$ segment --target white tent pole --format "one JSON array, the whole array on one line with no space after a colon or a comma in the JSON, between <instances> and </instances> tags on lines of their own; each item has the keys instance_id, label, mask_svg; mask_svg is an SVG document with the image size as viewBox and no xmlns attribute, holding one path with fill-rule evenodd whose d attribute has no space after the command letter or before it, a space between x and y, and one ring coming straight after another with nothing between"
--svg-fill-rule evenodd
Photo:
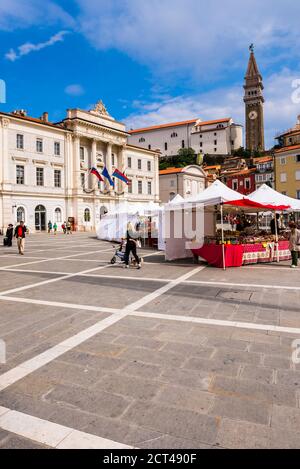
<instances>
[{"instance_id":1,"label":"white tent pole","mask_svg":"<svg viewBox=\"0 0 300 469\"><path fill-rule=\"evenodd\" d=\"M276 250L277 262L279 262L279 250L278 233L277 221L276 214L276 210L274 211L275 221L275 242Z\"/></svg>"},{"instance_id":2,"label":"white tent pole","mask_svg":"<svg viewBox=\"0 0 300 469\"><path fill-rule=\"evenodd\" d=\"M223 216L223 205L221 202L221 223L222 241L222 256L223 266L223 270L226 270L225 253L224 237L224 233Z\"/></svg>"}]
</instances>

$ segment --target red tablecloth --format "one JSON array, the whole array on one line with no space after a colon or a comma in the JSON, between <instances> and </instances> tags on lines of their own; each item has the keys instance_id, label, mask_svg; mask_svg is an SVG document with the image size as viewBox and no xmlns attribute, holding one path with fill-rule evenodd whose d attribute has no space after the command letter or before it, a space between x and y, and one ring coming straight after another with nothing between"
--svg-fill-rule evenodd
<instances>
[{"instance_id":1,"label":"red tablecloth","mask_svg":"<svg viewBox=\"0 0 300 469\"><path fill-rule=\"evenodd\" d=\"M198 249L192 249L193 254L201 257L207 261L211 265L216 267L223 268L222 245L208 244ZM224 248L225 257L225 261L226 267L238 267L242 266L243 258L243 245L225 245Z\"/></svg>"},{"instance_id":2,"label":"red tablecloth","mask_svg":"<svg viewBox=\"0 0 300 469\"><path fill-rule=\"evenodd\" d=\"M227 245L224 246L225 262L226 267L238 267L245 265L258 263L273 262L277 261L277 252L275 243L269 243L263 244L259 243L259 244ZM211 265L219 268L223 268L222 247L223 246L214 244L205 244L202 248L192 249L193 255L202 257ZM291 254L289 250L289 245L288 241L279 241L279 261L288 260L291 258Z\"/></svg>"}]
</instances>

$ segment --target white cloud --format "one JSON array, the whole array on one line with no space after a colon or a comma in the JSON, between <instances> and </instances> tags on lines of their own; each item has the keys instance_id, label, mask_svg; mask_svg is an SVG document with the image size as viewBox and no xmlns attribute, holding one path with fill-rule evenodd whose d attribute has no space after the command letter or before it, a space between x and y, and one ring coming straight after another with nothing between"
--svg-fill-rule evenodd
<instances>
[{"instance_id":1,"label":"white cloud","mask_svg":"<svg viewBox=\"0 0 300 469\"><path fill-rule=\"evenodd\" d=\"M69 84L65 89L65 93L72 96L80 96L84 94L85 92L84 88L79 84Z\"/></svg>"},{"instance_id":2,"label":"white cloud","mask_svg":"<svg viewBox=\"0 0 300 469\"><path fill-rule=\"evenodd\" d=\"M25 28L36 25L46 25L62 24L66 27L71 27L75 25L74 20L71 15L56 3L52 1L45 0L42 2L39 0L0 0L0 30L6 30L11 31L20 28Z\"/></svg>"},{"instance_id":3,"label":"white cloud","mask_svg":"<svg viewBox=\"0 0 300 469\"><path fill-rule=\"evenodd\" d=\"M166 97L159 101L151 103L135 102L136 111L130 115L124 120L128 128L137 128L151 125L196 118L201 118L202 120L226 117L232 117L238 123L244 124L244 108L242 83L240 84L225 88L219 88L213 91L196 95L172 97ZM265 82L265 125L266 145L269 147L273 146L275 134L280 131L291 127L295 124L297 116L300 112L300 105L292 101L292 94L295 90L292 86L293 80L300 78L300 72L293 72L289 69L285 69L280 73L271 75Z\"/></svg>"},{"instance_id":4,"label":"white cloud","mask_svg":"<svg viewBox=\"0 0 300 469\"><path fill-rule=\"evenodd\" d=\"M300 31L299 27L300 3L293 0L253 0L247 3L236 0L209 0L150 0L109 0L76 0L81 10L78 21L82 32L96 48L103 50L110 49L117 49L151 68L154 73L171 77L184 76L191 80L207 80L221 78L231 70L244 70L248 44L255 42L262 62L269 63L300 57Z\"/></svg>"},{"instance_id":5,"label":"white cloud","mask_svg":"<svg viewBox=\"0 0 300 469\"><path fill-rule=\"evenodd\" d=\"M70 32L67 31L60 31L51 37L47 41L35 44L28 42L23 44L17 48L17 53L13 48L7 53L5 54L5 58L13 62L18 59L25 55L27 55L32 52L40 50L53 45L64 40L64 36Z\"/></svg>"}]
</instances>

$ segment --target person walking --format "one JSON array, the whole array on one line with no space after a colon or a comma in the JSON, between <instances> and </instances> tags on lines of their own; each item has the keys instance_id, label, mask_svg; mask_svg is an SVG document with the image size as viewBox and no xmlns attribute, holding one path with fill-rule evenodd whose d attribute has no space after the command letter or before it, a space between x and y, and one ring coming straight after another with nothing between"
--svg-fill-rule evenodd
<instances>
[{"instance_id":1,"label":"person walking","mask_svg":"<svg viewBox=\"0 0 300 469\"><path fill-rule=\"evenodd\" d=\"M6 237L4 239L4 244L5 246L10 247L12 246L13 230L13 225L11 224L9 224L6 231Z\"/></svg>"},{"instance_id":2,"label":"person walking","mask_svg":"<svg viewBox=\"0 0 300 469\"><path fill-rule=\"evenodd\" d=\"M72 226L70 221L68 220L66 227L67 225L67 234L72 234Z\"/></svg>"},{"instance_id":3,"label":"person walking","mask_svg":"<svg viewBox=\"0 0 300 469\"><path fill-rule=\"evenodd\" d=\"M292 258L292 263L291 268L296 268L298 265L298 261L300 249L300 230L296 228L298 227L297 226L295 222L291 222L289 226L290 226L291 230L289 241L289 248L291 252Z\"/></svg>"},{"instance_id":4,"label":"person walking","mask_svg":"<svg viewBox=\"0 0 300 469\"><path fill-rule=\"evenodd\" d=\"M52 223L50 220L48 223L48 234L50 234L52 230L52 226L53 228Z\"/></svg>"},{"instance_id":5,"label":"person walking","mask_svg":"<svg viewBox=\"0 0 300 469\"><path fill-rule=\"evenodd\" d=\"M23 221L19 221L21 222L16 226L14 236L16 237L17 241L18 250L20 255L24 255L25 241L25 235L27 230L25 225Z\"/></svg>"},{"instance_id":6,"label":"person walking","mask_svg":"<svg viewBox=\"0 0 300 469\"><path fill-rule=\"evenodd\" d=\"M66 220L65 222L64 220L64 223L62 225L62 229L64 234L68 233L67 232Z\"/></svg>"},{"instance_id":7,"label":"person walking","mask_svg":"<svg viewBox=\"0 0 300 469\"><path fill-rule=\"evenodd\" d=\"M132 254L135 259L137 266L138 269L142 268L141 267L141 259L138 257L137 252L137 239L134 235L133 228L132 224L129 222L127 226L126 239L127 240L124 259L125 261L125 268L129 269L129 263L130 253L133 253Z\"/></svg>"},{"instance_id":8,"label":"person walking","mask_svg":"<svg viewBox=\"0 0 300 469\"><path fill-rule=\"evenodd\" d=\"M54 231L54 235L58 234L57 233L57 227L58 229L56 221L53 226Z\"/></svg>"}]
</instances>

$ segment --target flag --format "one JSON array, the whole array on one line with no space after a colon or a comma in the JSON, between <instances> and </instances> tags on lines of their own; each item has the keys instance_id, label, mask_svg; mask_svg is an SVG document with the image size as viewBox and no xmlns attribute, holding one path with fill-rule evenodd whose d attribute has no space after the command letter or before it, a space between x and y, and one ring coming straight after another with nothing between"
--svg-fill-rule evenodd
<instances>
[{"instance_id":1,"label":"flag","mask_svg":"<svg viewBox=\"0 0 300 469\"><path fill-rule=\"evenodd\" d=\"M90 173L95 175L98 179L100 181L104 181L98 170L94 167L92 169L91 167Z\"/></svg>"},{"instance_id":2,"label":"flag","mask_svg":"<svg viewBox=\"0 0 300 469\"><path fill-rule=\"evenodd\" d=\"M102 175L108 180L110 185L113 187L114 187L114 183L106 167L105 166L102 172Z\"/></svg>"},{"instance_id":3,"label":"flag","mask_svg":"<svg viewBox=\"0 0 300 469\"><path fill-rule=\"evenodd\" d=\"M127 184L128 185L132 182L127 178L125 174L121 172L117 169L115 169L113 175L115 177L119 179L123 182Z\"/></svg>"}]
</instances>

